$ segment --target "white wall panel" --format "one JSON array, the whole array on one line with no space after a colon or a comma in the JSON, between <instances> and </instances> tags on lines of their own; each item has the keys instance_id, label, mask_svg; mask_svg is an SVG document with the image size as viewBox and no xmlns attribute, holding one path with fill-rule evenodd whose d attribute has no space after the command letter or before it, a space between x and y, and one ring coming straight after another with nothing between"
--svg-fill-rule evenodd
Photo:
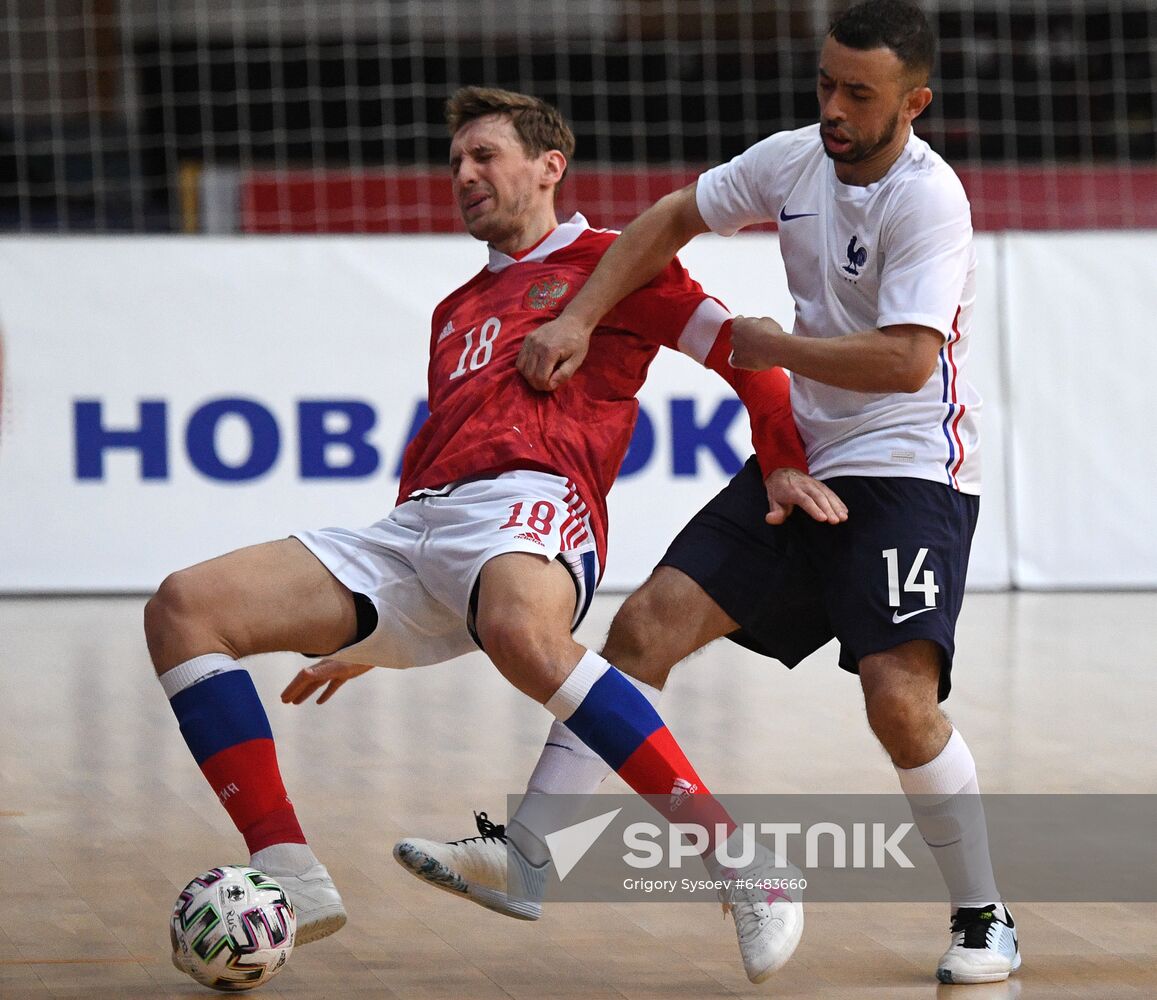
<instances>
[{"instance_id":1,"label":"white wall panel","mask_svg":"<svg viewBox=\"0 0 1157 1000\"><path fill-rule=\"evenodd\" d=\"M1157 587L1157 437L1153 430L1153 382L1157 364L1154 318L1157 313L1157 280L1154 276L1157 234L1140 232L1009 235L1004 282L1007 315L1015 541L1014 580L1020 586L1052 588Z\"/></svg>"},{"instance_id":2,"label":"white wall panel","mask_svg":"<svg viewBox=\"0 0 1157 1000\"><path fill-rule=\"evenodd\" d=\"M976 236L977 262L977 302L974 310L969 378L982 396L981 428L982 494L980 516L970 558L968 584L973 589L1006 589L1012 581L1008 554L1008 530L1009 504L1006 469L1007 457L1006 450L1007 420L1002 361L1002 321L1000 307L998 259L999 241L989 233Z\"/></svg>"},{"instance_id":3,"label":"white wall panel","mask_svg":"<svg viewBox=\"0 0 1157 1000\"><path fill-rule=\"evenodd\" d=\"M0 591L148 590L173 568L303 526L368 523L391 509L397 484L394 473L407 432L424 397L428 315L437 300L483 265L483 249L467 237L251 239L12 238L0 241L0 325L4 349L4 393L0 424ZM1045 234L978 239L980 271L971 374L983 396L985 494L970 576L971 587L1157 586L1157 446L1147 428L1147 387L1157 356L1147 324L1156 304L1148 268L1157 246L1157 234ZM684 521L727 480L731 467L750 451L742 413L710 447L691 447L688 420L704 425L731 393L718 378L674 354L661 356L640 399L654 435L648 458L611 491L611 549L604 586L627 590L641 581ZM771 314L790 324L791 308L773 234L695 240L683 255L694 275L738 312ZM370 411L375 425L364 437L375 452L372 471L354 477L302 475L299 407L323 399ZM167 422L146 448L154 464L163 451L164 473L145 476L139 448L97 448L104 470L79 476L78 433L77 403L99 404L105 432L138 428L143 405ZM228 415L204 432L213 406L239 398L276 428L280 448L262 475L232 480L205 472L204 452L227 471L252 459L253 439L244 419ZM335 467L356 455L333 442L323 452ZM325 426L340 434L343 414L333 412Z\"/></svg>"},{"instance_id":4,"label":"white wall panel","mask_svg":"<svg viewBox=\"0 0 1157 1000\"><path fill-rule=\"evenodd\" d=\"M449 287L459 245L431 239L253 241L234 239L24 239L0 243L0 318L7 347L7 400L0 437L0 590L147 590L173 569L247 543L278 537L299 526L335 523L370 523L393 504L397 484L392 475L412 408L425 394L424 364L430 307ZM193 467L186 442L190 416L209 401L231 397L250 399L274 415L282 439L278 459L265 476L241 482L216 481ZM381 466L375 476L352 480L302 480L298 473L297 402L322 399L369 401L380 413L372 441L381 451ZM143 479L140 453L129 449L105 450L103 479L77 478L74 409L77 400L99 400L107 429L139 427L141 400L161 403L167 420L165 476ZM224 461L243 461L248 439L238 419L220 422L217 437Z\"/></svg>"},{"instance_id":5,"label":"white wall panel","mask_svg":"<svg viewBox=\"0 0 1157 1000\"><path fill-rule=\"evenodd\" d=\"M0 592L152 590L168 571L248 543L279 537L298 527L371 523L392 508L398 483L394 472L417 407L424 398L429 315L436 302L484 265L485 250L468 237L246 239L13 239L0 242L0 319L6 347L5 411L0 422ZM657 364L643 403L655 435L647 461L613 492L613 550L604 581L607 587L630 588L640 582L674 533L730 476L709 448L687 446L689 421L704 425L732 392L721 380L674 354ZM302 472L299 406L320 399L370 408L376 423L365 439L379 452L374 474L352 478L312 478ZM231 481L205 472L205 452L220 466L244 469L254 457L254 431L239 415L225 416L204 434L207 413L229 399L242 400L279 436L278 454L263 474ZM137 432L159 414L166 427L133 447L85 447L77 405L100 408L100 433ZM715 444L735 466L751 449L742 413ZM77 469L80 454L99 457L99 475ZM698 474L674 472L676 451ZM340 445L330 461L343 463ZM682 423L671 416L683 406Z\"/></svg>"}]
</instances>

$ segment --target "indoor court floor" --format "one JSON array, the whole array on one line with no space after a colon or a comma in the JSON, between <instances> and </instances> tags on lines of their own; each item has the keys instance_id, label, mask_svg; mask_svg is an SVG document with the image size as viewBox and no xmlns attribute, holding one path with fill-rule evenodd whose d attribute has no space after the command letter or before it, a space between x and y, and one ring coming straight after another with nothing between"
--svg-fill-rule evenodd
<instances>
[{"instance_id":1,"label":"indoor court floor","mask_svg":"<svg viewBox=\"0 0 1157 1000\"><path fill-rule=\"evenodd\" d=\"M1005 985L939 987L932 972L948 938L946 905L813 903L802 943L788 967L760 987L743 976L732 927L715 906L692 903L554 904L537 924L510 920L423 886L392 861L391 845L407 834L451 839L474 834L472 809L503 821L507 794L520 792L549 726L548 713L507 686L479 653L450 664L406 673L379 670L351 683L326 705L282 706L276 696L305 660L288 654L257 658L251 665L277 737L282 770L304 828L344 894L351 919L342 933L298 950L284 970L257 997L504 1000L782 997L842 1000L960 1000L1157 998L1157 903L1021 903L1013 908L1022 933L1024 968ZM173 899L190 877L213 865L245 862L244 846L190 758L147 660L140 624L143 598L0 598L0 999L202 997L212 995L169 965L168 918ZM974 751L984 792L1157 793L1157 658L1152 641L1157 594L974 594L965 601L950 712ZM867 730L855 680L835 668L832 646L792 671L721 641L676 671L663 703L665 717L707 782L719 792L896 792L895 773ZM599 596L579 638L597 645L621 597Z\"/></svg>"}]
</instances>

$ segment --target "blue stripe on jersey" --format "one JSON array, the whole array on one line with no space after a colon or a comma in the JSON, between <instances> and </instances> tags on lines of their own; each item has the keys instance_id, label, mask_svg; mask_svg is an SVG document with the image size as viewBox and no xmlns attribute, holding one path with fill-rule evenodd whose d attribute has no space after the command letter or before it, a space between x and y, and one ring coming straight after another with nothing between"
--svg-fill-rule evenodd
<instances>
[{"instance_id":1,"label":"blue stripe on jersey","mask_svg":"<svg viewBox=\"0 0 1157 1000\"><path fill-rule=\"evenodd\" d=\"M596 553L593 549L581 553L584 595L582 607L577 617L577 622L581 623L590 607L597 584L596 573Z\"/></svg>"},{"instance_id":2,"label":"blue stripe on jersey","mask_svg":"<svg viewBox=\"0 0 1157 1000\"><path fill-rule=\"evenodd\" d=\"M956 478L951 471L956 459L955 447L950 430L950 425L957 408L955 404L949 404L949 412L942 425L942 429L948 444L948 457L944 465L949 486L956 488L957 484Z\"/></svg>"},{"instance_id":3,"label":"blue stripe on jersey","mask_svg":"<svg viewBox=\"0 0 1157 1000\"><path fill-rule=\"evenodd\" d=\"M955 487L955 482L951 470L955 460L955 448L950 429L951 421L956 409L956 404L949 402L950 371L946 353L947 345L939 351L943 386L942 401L948 405L948 413L942 424L942 429L948 446L948 458L945 465L947 480L949 485Z\"/></svg>"},{"instance_id":4,"label":"blue stripe on jersey","mask_svg":"<svg viewBox=\"0 0 1157 1000\"><path fill-rule=\"evenodd\" d=\"M171 704L188 747L199 765L221 750L255 739L272 739L271 728L249 672L243 668L215 675L180 692L171 699Z\"/></svg>"},{"instance_id":5,"label":"blue stripe on jersey","mask_svg":"<svg viewBox=\"0 0 1157 1000\"><path fill-rule=\"evenodd\" d=\"M617 772L628 758L656 731L665 725L658 714L642 694L616 669L610 666L594 684L578 708L564 724Z\"/></svg>"}]
</instances>

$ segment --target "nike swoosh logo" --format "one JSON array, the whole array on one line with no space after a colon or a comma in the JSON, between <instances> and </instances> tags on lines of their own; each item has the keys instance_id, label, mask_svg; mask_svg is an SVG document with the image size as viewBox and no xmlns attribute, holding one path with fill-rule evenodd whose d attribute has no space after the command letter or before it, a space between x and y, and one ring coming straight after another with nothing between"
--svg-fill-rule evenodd
<instances>
[{"instance_id":1,"label":"nike swoosh logo","mask_svg":"<svg viewBox=\"0 0 1157 1000\"><path fill-rule=\"evenodd\" d=\"M898 610L894 612L892 620L894 624L899 624L906 620L915 616L936 609L933 607L926 607L902 615Z\"/></svg>"},{"instance_id":2,"label":"nike swoosh logo","mask_svg":"<svg viewBox=\"0 0 1157 1000\"><path fill-rule=\"evenodd\" d=\"M785 222L791 221L795 219L806 217L813 217L818 216L819 212L811 213L804 213L788 214L786 211L786 205L781 208L781 211L779 217L780 221Z\"/></svg>"}]
</instances>

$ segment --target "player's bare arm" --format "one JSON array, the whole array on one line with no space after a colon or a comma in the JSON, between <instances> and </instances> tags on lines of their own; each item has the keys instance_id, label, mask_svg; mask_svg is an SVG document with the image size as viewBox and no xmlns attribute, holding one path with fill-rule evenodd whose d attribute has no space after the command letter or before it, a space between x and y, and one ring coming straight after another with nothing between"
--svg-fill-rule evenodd
<instances>
[{"instance_id":1,"label":"player's bare arm","mask_svg":"<svg viewBox=\"0 0 1157 1000\"><path fill-rule=\"evenodd\" d=\"M344 683L373 669L373 665L350 663L328 658L302 668L282 692L281 699L282 703L300 705L309 700L315 692L325 685L325 689L317 699L317 704L323 704L331 698Z\"/></svg>"},{"instance_id":2,"label":"player's bare arm","mask_svg":"<svg viewBox=\"0 0 1157 1000\"><path fill-rule=\"evenodd\" d=\"M519 371L535 389L551 392L565 383L581 365L585 357L591 333L601 318L625 297L654 278L694 236L709 231L698 210L694 183L661 199L634 220L614 242L583 287L556 319L541 326L526 337L517 361Z\"/></svg>"},{"instance_id":3,"label":"player's bare arm","mask_svg":"<svg viewBox=\"0 0 1157 1000\"><path fill-rule=\"evenodd\" d=\"M841 499L831 488L796 468L785 467L774 470L765 480L769 509L765 519L768 524L782 524L797 506L815 520L835 525L847 520L849 510Z\"/></svg>"},{"instance_id":4,"label":"player's bare arm","mask_svg":"<svg viewBox=\"0 0 1157 1000\"><path fill-rule=\"evenodd\" d=\"M778 366L810 379L840 388L862 392L917 392L924 386L934 370L943 341L942 335L932 328L913 324L895 325L832 338L797 337L786 333L776 321L769 318L735 317L732 326L732 365L756 371Z\"/></svg>"}]
</instances>

